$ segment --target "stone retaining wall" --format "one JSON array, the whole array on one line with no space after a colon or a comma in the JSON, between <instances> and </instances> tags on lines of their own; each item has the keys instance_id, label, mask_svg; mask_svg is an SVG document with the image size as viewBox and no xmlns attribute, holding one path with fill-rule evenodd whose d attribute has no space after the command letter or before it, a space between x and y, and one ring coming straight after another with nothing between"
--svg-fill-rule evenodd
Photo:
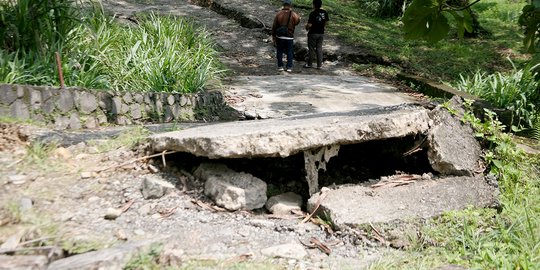
<instances>
[{"instance_id":1,"label":"stone retaining wall","mask_svg":"<svg viewBox=\"0 0 540 270\"><path fill-rule=\"evenodd\" d=\"M96 128L100 126L114 124L119 125L206 120L204 121L226 120L235 119L234 111L225 104L222 93L215 91L207 92L203 91L193 94L163 93L144 93L90 90L75 87L62 89L55 87L22 85L0 84L0 116L11 117L24 120L29 119L52 126L57 129L65 129Z\"/></svg>"}]
</instances>

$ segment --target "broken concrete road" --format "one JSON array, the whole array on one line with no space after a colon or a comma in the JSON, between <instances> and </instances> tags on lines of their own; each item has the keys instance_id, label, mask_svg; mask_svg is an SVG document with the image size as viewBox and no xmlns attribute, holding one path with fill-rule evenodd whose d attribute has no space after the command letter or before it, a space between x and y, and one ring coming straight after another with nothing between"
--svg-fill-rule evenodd
<instances>
[{"instance_id":1,"label":"broken concrete road","mask_svg":"<svg viewBox=\"0 0 540 270\"><path fill-rule=\"evenodd\" d=\"M345 75L340 76L318 75L295 75L257 76L241 76L233 78L228 83L224 94L228 101L229 105L244 115L247 119L254 118L262 119L330 112L341 112L384 107L418 102L418 100L404 93L389 85L376 82L365 77Z\"/></svg>"},{"instance_id":2,"label":"broken concrete road","mask_svg":"<svg viewBox=\"0 0 540 270\"><path fill-rule=\"evenodd\" d=\"M319 193L313 196L308 203L308 211L313 211L319 203L318 211L331 220L338 228L378 222L390 222L396 220L409 220L419 218L428 218L439 215L446 211L463 209L469 206L478 207L493 207L498 205L497 197L498 191L496 187L489 185L483 177L478 178L472 177L449 177L435 180L419 180L407 185L400 186L384 185L377 188L367 186L353 185L340 187L336 189L326 189L324 197Z\"/></svg>"},{"instance_id":3,"label":"broken concrete road","mask_svg":"<svg viewBox=\"0 0 540 270\"><path fill-rule=\"evenodd\" d=\"M186 152L198 156L214 158L286 157L299 152L304 152L305 166L310 195L318 191L318 164L327 162L332 155L318 155L306 150L315 150L335 146L359 143L367 141L403 137L409 135L424 134L429 128L429 119L428 112L425 108L409 105L399 106L332 114L307 116L294 118L274 119L259 121L235 122L210 125L154 135L149 138L155 152L170 151Z\"/></svg>"}]
</instances>

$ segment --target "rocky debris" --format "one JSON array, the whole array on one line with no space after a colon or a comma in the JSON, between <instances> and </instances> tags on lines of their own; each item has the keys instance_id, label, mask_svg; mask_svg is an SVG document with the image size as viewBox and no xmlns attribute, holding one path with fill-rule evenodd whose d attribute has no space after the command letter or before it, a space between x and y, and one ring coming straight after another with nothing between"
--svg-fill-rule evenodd
<instances>
[{"instance_id":1,"label":"rocky debris","mask_svg":"<svg viewBox=\"0 0 540 270\"><path fill-rule=\"evenodd\" d=\"M156 175L145 175L142 182L141 187L141 191L145 199L156 199L160 198L169 192L175 189L174 185L162 179Z\"/></svg>"},{"instance_id":2,"label":"rocky debris","mask_svg":"<svg viewBox=\"0 0 540 270\"><path fill-rule=\"evenodd\" d=\"M20 210L24 211L29 210L32 208L33 204L33 200L27 197L23 197L22 199L21 197L19 204L20 202Z\"/></svg>"},{"instance_id":3,"label":"rocky debris","mask_svg":"<svg viewBox=\"0 0 540 270\"><path fill-rule=\"evenodd\" d=\"M69 257L52 262L47 269L50 270L66 270L71 269L75 270L108 269L122 269L133 256L147 252L153 247L161 243L166 237L159 237L157 238L143 241L126 243L113 247L85 253Z\"/></svg>"},{"instance_id":4,"label":"rocky debris","mask_svg":"<svg viewBox=\"0 0 540 270\"><path fill-rule=\"evenodd\" d=\"M182 247L182 245L172 242L174 243L168 243L164 245L162 249L158 260L160 264L161 265L173 267L181 267L185 253Z\"/></svg>"},{"instance_id":5,"label":"rocky debris","mask_svg":"<svg viewBox=\"0 0 540 270\"><path fill-rule=\"evenodd\" d=\"M117 218L123 213L122 209L110 208L108 208L105 215L104 216L105 219L109 220L113 220Z\"/></svg>"},{"instance_id":6,"label":"rocky debris","mask_svg":"<svg viewBox=\"0 0 540 270\"><path fill-rule=\"evenodd\" d=\"M433 180L420 180L411 182L404 185L362 186L357 185L351 186L342 186L335 189L329 189L322 193L317 193L308 200L307 209L311 213L320 202L317 214L324 218L328 218L339 228L374 222L388 222L396 220L407 220L417 218L428 218L439 215L446 211L463 209L469 206L480 207L495 207L499 204L497 199L498 189L488 184L484 178L466 177L450 177Z\"/></svg>"},{"instance_id":7,"label":"rocky debris","mask_svg":"<svg viewBox=\"0 0 540 270\"><path fill-rule=\"evenodd\" d=\"M251 210L261 208L266 203L267 197L266 195L267 189L266 183L260 179L246 173L233 171L226 166L222 164L203 163L195 171L194 176L205 181L205 185L204 189L205 195L209 196L216 204L229 210Z\"/></svg>"},{"instance_id":8,"label":"rocky debris","mask_svg":"<svg viewBox=\"0 0 540 270\"><path fill-rule=\"evenodd\" d=\"M47 256L41 255L18 255L14 256L0 255L0 270L38 270L45 269L48 262Z\"/></svg>"},{"instance_id":9,"label":"rocky debris","mask_svg":"<svg viewBox=\"0 0 540 270\"><path fill-rule=\"evenodd\" d=\"M13 175L9 175L8 178L8 183L16 185L21 185L25 183L30 178L26 175L20 174L17 174Z\"/></svg>"},{"instance_id":10,"label":"rocky debris","mask_svg":"<svg viewBox=\"0 0 540 270\"><path fill-rule=\"evenodd\" d=\"M272 257L292 259L300 260L308 255L305 249L302 245L295 243L290 243L269 247L261 250L262 254L268 257Z\"/></svg>"},{"instance_id":11,"label":"rocky debris","mask_svg":"<svg viewBox=\"0 0 540 270\"><path fill-rule=\"evenodd\" d=\"M439 106L429 113L435 125L430 129L427 137L428 149L428 157L433 169L438 172L446 175L473 176L479 167L481 149L477 140L475 139L473 130L469 125L463 122L442 106ZM461 99L456 96L451 100L451 106L456 108L457 115L463 111Z\"/></svg>"},{"instance_id":12,"label":"rocky debris","mask_svg":"<svg viewBox=\"0 0 540 270\"><path fill-rule=\"evenodd\" d=\"M292 213L290 212L296 210L300 211L303 203L302 197L299 195L292 192L288 192L286 193L270 197L266 202L265 207L272 213L278 215L287 215Z\"/></svg>"}]
</instances>

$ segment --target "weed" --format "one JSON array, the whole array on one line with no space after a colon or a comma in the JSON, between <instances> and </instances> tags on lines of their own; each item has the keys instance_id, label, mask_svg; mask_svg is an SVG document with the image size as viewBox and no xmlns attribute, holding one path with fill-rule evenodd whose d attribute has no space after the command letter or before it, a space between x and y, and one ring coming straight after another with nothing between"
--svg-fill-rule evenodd
<instances>
[{"instance_id":1,"label":"weed","mask_svg":"<svg viewBox=\"0 0 540 270\"><path fill-rule=\"evenodd\" d=\"M61 245L63 250L64 250L69 254L80 254L105 248L114 244L111 240L108 240L104 238L94 238L90 239L82 238L70 238L61 241Z\"/></svg>"},{"instance_id":2,"label":"weed","mask_svg":"<svg viewBox=\"0 0 540 270\"><path fill-rule=\"evenodd\" d=\"M510 135L503 132L504 127L496 118L494 113L486 111L486 121L482 122L468 111L463 118L474 127L477 137L483 140L486 147L484 158L488 164L490 173L498 176L498 182L501 193L500 200L502 207L500 213L494 209L470 209L446 213L442 216L427 223L422 229L419 238L415 241L416 245L413 250L420 252L421 257L474 268L491 269L531 269L540 264L540 246L537 239L540 234L540 193L539 170L540 160L536 157L527 156L515 146ZM403 264L415 255L411 254L407 257L398 259L398 265Z\"/></svg>"},{"instance_id":3,"label":"weed","mask_svg":"<svg viewBox=\"0 0 540 270\"><path fill-rule=\"evenodd\" d=\"M41 169L46 170L50 170L56 166L50 166L53 162L50 158L53 151L59 147L56 142L46 143L38 141L34 141L27 146L26 153L23 159L22 166L36 166Z\"/></svg>"},{"instance_id":4,"label":"weed","mask_svg":"<svg viewBox=\"0 0 540 270\"><path fill-rule=\"evenodd\" d=\"M149 131L141 126L137 126L139 127L134 127L127 130L121 133L113 139L107 140L103 142L95 141L92 143L97 144L98 152L107 152L118 149L123 148L127 149L131 149L143 140L149 135Z\"/></svg>"},{"instance_id":5,"label":"weed","mask_svg":"<svg viewBox=\"0 0 540 270\"><path fill-rule=\"evenodd\" d=\"M478 71L472 77L467 77L461 76L456 88L461 91L467 92L482 98L501 108L509 109L518 120L515 124L518 127L530 128L534 126L534 122L540 113L538 106L540 103L540 94L537 92L540 87L540 82L535 79L536 73L532 72L536 67L526 68L517 70L514 65L514 70L509 74L496 73L488 75Z\"/></svg>"},{"instance_id":6,"label":"weed","mask_svg":"<svg viewBox=\"0 0 540 270\"><path fill-rule=\"evenodd\" d=\"M150 247L148 251L142 252L136 255L132 258L130 260L123 268L125 270L154 270L162 269L158 262L158 261L162 248L161 244L155 244Z\"/></svg>"}]
</instances>

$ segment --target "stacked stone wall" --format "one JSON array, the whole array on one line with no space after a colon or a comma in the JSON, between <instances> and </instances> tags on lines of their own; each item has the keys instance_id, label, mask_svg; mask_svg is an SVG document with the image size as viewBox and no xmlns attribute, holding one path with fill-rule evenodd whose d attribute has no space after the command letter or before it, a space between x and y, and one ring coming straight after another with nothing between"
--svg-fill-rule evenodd
<instances>
[{"instance_id":1,"label":"stacked stone wall","mask_svg":"<svg viewBox=\"0 0 540 270\"><path fill-rule=\"evenodd\" d=\"M203 120L207 121L224 120L229 120L234 117L232 111L225 103L222 94L217 91L203 91L193 94L167 93L147 92L149 93L112 91L89 90L75 87L62 89L54 87L22 85L0 84L0 115L4 117L10 117L23 120L30 120L52 126L57 129L68 129L95 128L106 125L121 125L191 121Z\"/></svg>"}]
</instances>

